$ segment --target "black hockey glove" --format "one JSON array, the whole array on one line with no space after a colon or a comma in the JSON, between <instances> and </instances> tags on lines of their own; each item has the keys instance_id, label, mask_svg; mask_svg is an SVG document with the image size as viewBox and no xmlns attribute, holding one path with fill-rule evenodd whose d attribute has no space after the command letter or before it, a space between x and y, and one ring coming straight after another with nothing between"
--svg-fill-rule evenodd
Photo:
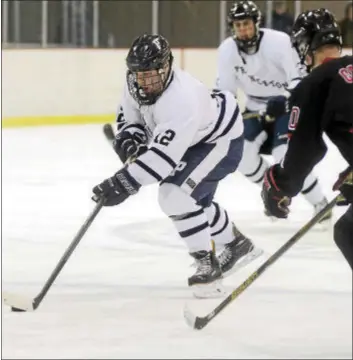
<instances>
[{"instance_id":1,"label":"black hockey glove","mask_svg":"<svg viewBox=\"0 0 353 360\"><path fill-rule=\"evenodd\" d=\"M93 193L95 194L92 198L93 201L98 202L101 197L105 198L104 206L114 206L119 204L126 200L130 196L136 194L141 186L128 172L126 168L122 168L112 177L105 180L101 183L93 188Z\"/></svg>"},{"instance_id":2,"label":"black hockey glove","mask_svg":"<svg viewBox=\"0 0 353 360\"><path fill-rule=\"evenodd\" d=\"M128 131L122 131L116 135L115 139L113 142L113 147L122 162L125 163L127 160L132 161L147 151L147 137L140 132L136 132L132 134Z\"/></svg>"},{"instance_id":3,"label":"black hockey glove","mask_svg":"<svg viewBox=\"0 0 353 360\"><path fill-rule=\"evenodd\" d=\"M338 199L337 204L339 206L346 206L350 204L353 204L353 171L351 168L347 168L347 169L339 174L339 178L338 179L335 183L333 187L334 192L335 191L340 191L342 195L343 196Z\"/></svg>"},{"instance_id":4,"label":"black hockey glove","mask_svg":"<svg viewBox=\"0 0 353 360\"><path fill-rule=\"evenodd\" d=\"M282 116L288 112L289 112L288 105L288 100L285 96L279 95L281 96L274 96L269 99L267 103L266 114L266 116L270 119L274 120L281 116Z\"/></svg>"},{"instance_id":5,"label":"black hockey glove","mask_svg":"<svg viewBox=\"0 0 353 360\"><path fill-rule=\"evenodd\" d=\"M276 170L280 165L277 164L268 169L265 173L263 184L263 188L261 194L267 214L279 218L287 218L289 211L289 206L291 202L291 198L290 198L283 193L281 189L277 186L275 178Z\"/></svg>"}]
</instances>

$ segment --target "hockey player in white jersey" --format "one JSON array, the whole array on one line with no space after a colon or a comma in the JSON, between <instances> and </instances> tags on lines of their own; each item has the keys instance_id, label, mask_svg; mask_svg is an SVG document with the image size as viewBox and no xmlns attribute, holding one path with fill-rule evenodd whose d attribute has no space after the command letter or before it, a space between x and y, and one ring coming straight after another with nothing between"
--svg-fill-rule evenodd
<instances>
[{"instance_id":1,"label":"hockey player in white jersey","mask_svg":"<svg viewBox=\"0 0 353 360\"><path fill-rule=\"evenodd\" d=\"M261 13L256 4L251 1L236 1L230 11L228 17L228 23L233 35L222 42L218 50L218 68L217 89L230 91L236 96L238 88L246 94L246 108L243 114L245 142L243 158L239 166L239 171L254 183L261 185L265 172L269 167L269 162L261 155L272 155L276 163L283 159L287 146L288 123L290 114L287 108L287 100L290 94L288 90L293 89L305 74L300 68L300 62L298 56L292 48L289 36L285 33L269 29L260 29ZM312 172L306 179L303 186L302 193L313 206L316 214L327 202L316 177ZM330 218L332 214L328 214L323 220Z\"/></svg>"},{"instance_id":2,"label":"hockey player in white jersey","mask_svg":"<svg viewBox=\"0 0 353 360\"><path fill-rule=\"evenodd\" d=\"M125 165L113 176L94 187L93 201L104 196L106 206L118 205L139 191L140 187L154 183L159 183L159 203L161 208L174 224L181 238L185 240L190 254L196 261L197 269L195 274L188 279L188 284L193 287L195 296L204 297L219 295L221 290L219 283L222 277L261 254L261 250L255 248L251 241L238 230L230 220L226 211L219 205L213 199L219 181L236 170L243 152L243 123L237 102L232 94L226 91L211 92L200 82L187 73L173 66L173 57L167 40L160 35L144 35L137 38L133 43L126 59L128 70L120 110L117 117L118 131L114 145L115 150ZM222 250L218 256L212 250L211 239Z\"/></svg>"}]
</instances>

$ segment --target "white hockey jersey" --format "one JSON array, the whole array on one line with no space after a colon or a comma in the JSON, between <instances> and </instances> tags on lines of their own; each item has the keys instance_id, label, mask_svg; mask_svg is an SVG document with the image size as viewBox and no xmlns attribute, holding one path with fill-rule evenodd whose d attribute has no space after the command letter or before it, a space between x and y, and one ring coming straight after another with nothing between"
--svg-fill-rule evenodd
<instances>
[{"instance_id":1,"label":"white hockey jersey","mask_svg":"<svg viewBox=\"0 0 353 360\"><path fill-rule=\"evenodd\" d=\"M167 87L155 104L147 106L140 106L130 94L126 84L124 90L117 116L118 130L133 132L143 130L147 132L149 143L148 151L140 156L134 163L128 165L128 172L142 185L147 185L164 179L173 171L189 147L202 142L214 143L225 137L237 138L243 134L243 123L238 104L231 92L212 92L202 83L181 69L174 69L173 73Z\"/></svg>"},{"instance_id":2,"label":"white hockey jersey","mask_svg":"<svg viewBox=\"0 0 353 360\"><path fill-rule=\"evenodd\" d=\"M266 104L270 96L285 95L289 95L287 90L292 89L306 74L300 63L299 57L291 45L290 37L285 33L270 29L260 29L261 39L258 51L251 56L239 51L237 44L232 37L229 37L222 42L218 50L218 56L216 88L230 91L236 96L237 89L241 89L246 95L246 108L251 111L261 111L266 109Z\"/></svg>"}]
</instances>

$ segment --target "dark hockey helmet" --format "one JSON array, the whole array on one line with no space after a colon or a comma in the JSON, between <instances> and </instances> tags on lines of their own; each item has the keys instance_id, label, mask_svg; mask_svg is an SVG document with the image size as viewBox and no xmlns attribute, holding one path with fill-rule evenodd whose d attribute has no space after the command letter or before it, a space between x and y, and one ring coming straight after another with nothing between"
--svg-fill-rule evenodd
<instances>
[{"instance_id":1,"label":"dark hockey helmet","mask_svg":"<svg viewBox=\"0 0 353 360\"><path fill-rule=\"evenodd\" d=\"M231 29L235 41L240 49L246 53L251 54L255 53L257 49L260 38L259 31L261 20L261 12L257 5L252 1L245 0L235 2L229 12L227 21L228 25ZM249 18L253 20L255 27L255 32L253 37L249 39L242 39L238 38L234 31L233 25L235 20L240 20L249 19Z\"/></svg>"},{"instance_id":2,"label":"dark hockey helmet","mask_svg":"<svg viewBox=\"0 0 353 360\"><path fill-rule=\"evenodd\" d=\"M336 45L342 48L342 41L340 29L333 14L328 9L321 8L321 9L305 11L297 17L292 29L291 38L292 46L296 49L302 64L305 64L306 56L313 57L313 53L322 46L331 44Z\"/></svg>"},{"instance_id":3,"label":"dark hockey helmet","mask_svg":"<svg viewBox=\"0 0 353 360\"><path fill-rule=\"evenodd\" d=\"M128 68L127 75L127 82L129 91L133 98L141 105L150 105L154 104L164 91L170 78L172 71L172 66L173 58L168 41L162 35L150 35L144 34L134 40L126 58L126 63Z\"/></svg>"}]
</instances>

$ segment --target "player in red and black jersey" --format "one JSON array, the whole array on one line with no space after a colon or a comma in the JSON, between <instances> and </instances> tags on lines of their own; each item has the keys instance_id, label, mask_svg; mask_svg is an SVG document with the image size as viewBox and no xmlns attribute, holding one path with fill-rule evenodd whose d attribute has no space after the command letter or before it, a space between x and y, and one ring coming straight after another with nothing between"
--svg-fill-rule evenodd
<instances>
[{"instance_id":1,"label":"player in red and black jersey","mask_svg":"<svg viewBox=\"0 0 353 360\"><path fill-rule=\"evenodd\" d=\"M289 124L290 138L286 155L282 163L274 165L266 172L262 195L266 210L272 215L279 218L286 218L289 212L289 206L292 198L299 193L305 178L315 165L325 156L327 148L323 138L324 132L337 148L348 164L348 168L340 174L338 179L334 186L334 190L340 190L346 200L338 202L338 205L349 205L347 212L336 222L334 232L334 240L352 268L353 238L353 84L352 76L353 56L341 56L342 41L339 28L333 15L326 8L303 12L297 19L294 25L291 38L293 46L298 53L303 64L308 67L310 74L300 82L293 92L291 98L291 115Z\"/></svg>"}]
</instances>

